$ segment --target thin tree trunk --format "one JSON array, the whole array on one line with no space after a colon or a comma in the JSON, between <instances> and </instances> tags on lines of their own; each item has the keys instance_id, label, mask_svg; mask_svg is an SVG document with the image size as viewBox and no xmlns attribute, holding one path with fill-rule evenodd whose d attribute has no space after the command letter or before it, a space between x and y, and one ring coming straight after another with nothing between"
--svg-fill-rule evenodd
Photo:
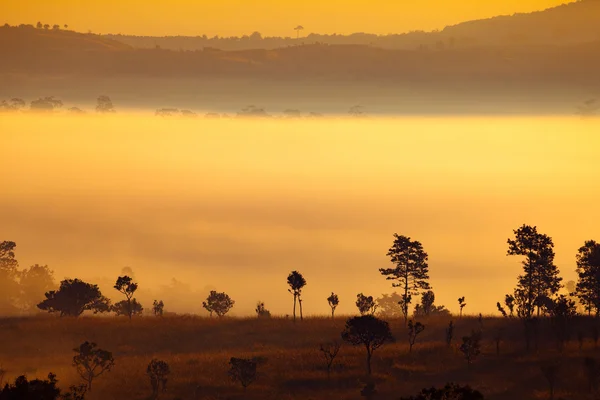
<instances>
[{"instance_id":1,"label":"thin tree trunk","mask_svg":"<svg viewBox=\"0 0 600 400\"><path fill-rule=\"evenodd\" d=\"M293 316L293 320L295 323L296 319L296 294L294 294L294 299Z\"/></svg>"},{"instance_id":2,"label":"thin tree trunk","mask_svg":"<svg viewBox=\"0 0 600 400\"><path fill-rule=\"evenodd\" d=\"M332 320L334 320L334 309L332 309Z\"/></svg>"},{"instance_id":3,"label":"thin tree trunk","mask_svg":"<svg viewBox=\"0 0 600 400\"><path fill-rule=\"evenodd\" d=\"M299 296L298 302L299 300L300 316L302 322L303 319L302 302L302 300Z\"/></svg>"}]
</instances>

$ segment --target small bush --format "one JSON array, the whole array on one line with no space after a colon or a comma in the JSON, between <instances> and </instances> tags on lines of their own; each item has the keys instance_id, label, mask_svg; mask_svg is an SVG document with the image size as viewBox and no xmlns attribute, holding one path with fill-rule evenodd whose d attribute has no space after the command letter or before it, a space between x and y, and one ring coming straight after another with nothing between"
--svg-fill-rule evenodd
<instances>
[{"instance_id":1,"label":"small bush","mask_svg":"<svg viewBox=\"0 0 600 400\"><path fill-rule=\"evenodd\" d=\"M252 383L256 380L257 363L253 360L249 359L236 358L232 357L229 362L230 366L229 374L233 381L238 381L243 386L244 390Z\"/></svg>"},{"instance_id":2,"label":"small bush","mask_svg":"<svg viewBox=\"0 0 600 400\"><path fill-rule=\"evenodd\" d=\"M153 359L149 364L146 372L150 379L152 390L152 398L154 399L158 398L159 393L166 390L167 376L170 372L170 369L167 363L161 360Z\"/></svg>"},{"instance_id":3,"label":"small bush","mask_svg":"<svg viewBox=\"0 0 600 400\"><path fill-rule=\"evenodd\" d=\"M463 342L459 349L463 353L468 365L470 366L480 353L480 347L481 333L478 331L472 331L471 335L463 337L462 340Z\"/></svg>"},{"instance_id":4,"label":"small bush","mask_svg":"<svg viewBox=\"0 0 600 400\"><path fill-rule=\"evenodd\" d=\"M452 399L469 400L484 400L484 396L478 391L473 389L468 385L462 386L452 383L448 383L442 388L437 388L433 387L428 389L423 389L420 393L415 396L401 398L400 400L448 400Z\"/></svg>"}]
</instances>

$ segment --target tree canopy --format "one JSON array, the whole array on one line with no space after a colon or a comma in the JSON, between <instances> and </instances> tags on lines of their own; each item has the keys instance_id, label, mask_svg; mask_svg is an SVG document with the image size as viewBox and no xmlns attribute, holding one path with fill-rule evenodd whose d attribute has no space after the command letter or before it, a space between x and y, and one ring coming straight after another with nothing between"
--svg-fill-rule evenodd
<instances>
[{"instance_id":1,"label":"tree canopy","mask_svg":"<svg viewBox=\"0 0 600 400\"><path fill-rule=\"evenodd\" d=\"M70 316L79 317L84 311L91 310L95 314L101 312L106 312L110 310L110 300L103 296L97 285L87 283L78 279L67 279L62 281L58 290L45 293L46 299L37 305L38 308L51 313L58 312L62 316Z\"/></svg>"}]
</instances>

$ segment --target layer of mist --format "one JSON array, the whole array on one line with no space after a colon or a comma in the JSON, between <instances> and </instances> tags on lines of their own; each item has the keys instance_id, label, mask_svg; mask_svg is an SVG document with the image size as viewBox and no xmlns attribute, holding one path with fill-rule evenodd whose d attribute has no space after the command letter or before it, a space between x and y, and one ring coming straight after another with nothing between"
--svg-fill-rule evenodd
<instances>
[{"instance_id":1,"label":"layer of mist","mask_svg":"<svg viewBox=\"0 0 600 400\"><path fill-rule=\"evenodd\" d=\"M575 253L585 240L599 239L600 160L597 156L600 122L593 119L530 117L514 118L446 117L385 119L247 120L165 119L147 115L80 116L3 114L0 118L0 137L4 150L0 167L4 171L0 210L0 240L16 241L19 265L48 264L58 280L77 277L99 284L107 296L120 299L112 285L124 266L131 267L140 286L138 299L149 309L153 298L163 297L166 311L202 313L202 301L210 288L226 292L237 302L231 315L250 315L259 299L275 314L291 314L292 302L285 280L290 270L301 270L308 283L303 293L305 315L328 314L326 298L332 290L340 295L339 313L355 312L354 302L359 291L376 297L395 291L377 270L391 264L385 255L396 232L420 241L429 254L431 281L438 303L456 311L458 296L467 296L471 312L493 312L497 301L513 289L521 268L519 258L506 257L506 240L520 224L531 224L554 238L557 264L565 281L574 278Z\"/></svg>"}]
</instances>

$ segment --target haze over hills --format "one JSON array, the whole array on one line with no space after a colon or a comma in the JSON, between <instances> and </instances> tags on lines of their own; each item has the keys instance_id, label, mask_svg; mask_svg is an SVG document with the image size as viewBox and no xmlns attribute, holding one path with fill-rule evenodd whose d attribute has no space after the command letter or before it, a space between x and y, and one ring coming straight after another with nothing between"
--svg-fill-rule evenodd
<instances>
[{"instance_id":1,"label":"haze over hills","mask_svg":"<svg viewBox=\"0 0 600 400\"><path fill-rule=\"evenodd\" d=\"M177 50L199 50L205 47L214 47L222 50L263 49L274 49L301 43L310 44L316 43L329 44L360 44L392 49L445 48L459 48L494 45L546 45L579 43L600 40L600 0L584 0L532 13L520 13L486 19L470 21L447 27L440 31L427 32L421 31L387 35L378 35L366 33L357 33L350 35L329 35L310 33L299 38L293 37L264 37L258 32L239 37L175 36L158 37L108 34L103 37L117 40L138 48L159 48Z\"/></svg>"},{"instance_id":2,"label":"haze over hills","mask_svg":"<svg viewBox=\"0 0 600 400\"><path fill-rule=\"evenodd\" d=\"M156 39L79 33L57 29L38 29L29 25L0 27L0 51L5 61L0 64L0 98L55 95L74 102L93 101L99 93L111 93L122 105L150 107L210 108L228 106L234 110L249 104L267 106L285 103L298 108L321 103L330 108L313 111L344 112L354 104L373 105L372 112L385 111L390 104L405 103L403 109L411 113L435 112L450 113L483 110L487 112L572 112L573 106L600 93L600 23L600 0L585 0L539 12L467 22L437 32L384 36L358 34L347 36L311 36L299 39L279 38L263 39L257 34L247 38L212 39L192 38L163 38L168 44L143 48L145 41ZM169 50L181 39L197 50ZM227 47L241 48L237 50L220 50Z\"/></svg>"}]
</instances>

